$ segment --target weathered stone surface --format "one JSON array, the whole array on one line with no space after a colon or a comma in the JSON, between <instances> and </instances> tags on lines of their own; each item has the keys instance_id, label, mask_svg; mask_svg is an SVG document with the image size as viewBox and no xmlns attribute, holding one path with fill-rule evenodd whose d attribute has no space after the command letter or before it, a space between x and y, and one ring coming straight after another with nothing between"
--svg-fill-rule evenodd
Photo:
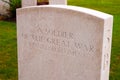
<instances>
[{"instance_id":1,"label":"weathered stone surface","mask_svg":"<svg viewBox=\"0 0 120 80\"><path fill-rule=\"evenodd\" d=\"M37 5L37 0L22 0L22 7L35 6ZM67 0L48 0L48 3L51 5L58 5L56 4L62 5L66 5L67 4ZM45 0L45 2L46 2L46 1Z\"/></svg>"},{"instance_id":2,"label":"weathered stone surface","mask_svg":"<svg viewBox=\"0 0 120 80\"><path fill-rule=\"evenodd\" d=\"M37 5L37 0L22 0L22 7L35 6Z\"/></svg>"},{"instance_id":3,"label":"weathered stone surface","mask_svg":"<svg viewBox=\"0 0 120 80\"><path fill-rule=\"evenodd\" d=\"M17 10L17 29L18 35L17 33L18 39L18 52L19 74L19 80L108 80L109 76L110 55L111 47L112 25L113 19L111 15L88 9L79 7L67 6L63 6L50 5L46 6L42 6L23 8Z\"/></svg>"},{"instance_id":4,"label":"weathered stone surface","mask_svg":"<svg viewBox=\"0 0 120 80\"><path fill-rule=\"evenodd\" d=\"M50 4L50 5L54 4L58 5L56 4L62 5L66 5L67 4L67 0L49 0Z\"/></svg>"}]
</instances>

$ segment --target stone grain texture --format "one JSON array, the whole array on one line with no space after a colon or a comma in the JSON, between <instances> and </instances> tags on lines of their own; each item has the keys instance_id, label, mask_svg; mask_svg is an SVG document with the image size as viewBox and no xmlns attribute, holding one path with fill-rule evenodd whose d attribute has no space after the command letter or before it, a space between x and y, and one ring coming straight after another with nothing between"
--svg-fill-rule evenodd
<instances>
[{"instance_id":1,"label":"stone grain texture","mask_svg":"<svg viewBox=\"0 0 120 80\"><path fill-rule=\"evenodd\" d=\"M22 0L22 7L35 6L37 6L37 0ZM66 5L67 4L67 0L50 0L47 2L51 5Z\"/></svg>"},{"instance_id":2,"label":"stone grain texture","mask_svg":"<svg viewBox=\"0 0 120 80\"><path fill-rule=\"evenodd\" d=\"M109 75L110 57L111 45L112 31L112 27L113 17L110 15L100 12L85 8L79 7L60 5L49 5L45 6L41 6L22 8L17 10L17 20L18 52L19 76L19 80L109 80Z\"/></svg>"}]
</instances>

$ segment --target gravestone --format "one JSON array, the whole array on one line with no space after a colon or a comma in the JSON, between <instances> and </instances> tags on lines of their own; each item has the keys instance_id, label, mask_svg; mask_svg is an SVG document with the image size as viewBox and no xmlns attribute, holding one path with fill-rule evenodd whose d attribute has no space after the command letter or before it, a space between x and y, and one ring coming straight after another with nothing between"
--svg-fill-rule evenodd
<instances>
[{"instance_id":1,"label":"gravestone","mask_svg":"<svg viewBox=\"0 0 120 80\"><path fill-rule=\"evenodd\" d=\"M112 29L113 18L111 15L107 14L97 11L85 8L72 6L60 5L46 5L42 6L31 6L24 8L18 9L17 12L17 25L18 47L18 60L19 76L19 80L109 80L109 76L110 56L111 47Z\"/></svg>"},{"instance_id":2,"label":"gravestone","mask_svg":"<svg viewBox=\"0 0 120 80\"><path fill-rule=\"evenodd\" d=\"M54 4L58 5L56 4L62 5L60 4L64 5L62 4L66 5L67 4L67 0L49 0L50 4L50 5Z\"/></svg>"},{"instance_id":3,"label":"gravestone","mask_svg":"<svg viewBox=\"0 0 120 80\"><path fill-rule=\"evenodd\" d=\"M22 0L22 7L32 6L36 6L37 4L37 0ZM67 0L49 0L49 4L52 5L53 4L66 5L67 4Z\"/></svg>"},{"instance_id":4,"label":"gravestone","mask_svg":"<svg viewBox=\"0 0 120 80\"><path fill-rule=\"evenodd\" d=\"M37 0L22 0L22 7L32 6L36 6L37 4Z\"/></svg>"}]
</instances>

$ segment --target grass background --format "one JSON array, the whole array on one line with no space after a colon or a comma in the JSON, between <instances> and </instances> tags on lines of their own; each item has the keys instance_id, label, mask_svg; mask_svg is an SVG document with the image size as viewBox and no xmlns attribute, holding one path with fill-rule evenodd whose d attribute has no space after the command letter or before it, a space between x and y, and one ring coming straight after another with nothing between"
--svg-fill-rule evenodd
<instances>
[{"instance_id":1,"label":"grass background","mask_svg":"<svg viewBox=\"0 0 120 80\"><path fill-rule=\"evenodd\" d=\"M16 47L17 49L16 42L16 24L14 23L2 21L0 21L0 80L18 80L17 77L18 77L17 74L17 51Z\"/></svg>"},{"instance_id":2,"label":"grass background","mask_svg":"<svg viewBox=\"0 0 120 80\"><path fill-rule=\"evenodd\" d=\"M120 0L68 0L68 4L70 5L74 5L78 6L85 7L97 10L111 14L114 16L114 21L113 34L112 49L111 62L110 79L111 80L120 80L120 44L119 46L120 42L120 6L119 6L120 4ZM18 80L18 76L17 63L17 46L16 29L16 23L3 21L0 21L0 80Z\"/></svg>"}]
</instances>

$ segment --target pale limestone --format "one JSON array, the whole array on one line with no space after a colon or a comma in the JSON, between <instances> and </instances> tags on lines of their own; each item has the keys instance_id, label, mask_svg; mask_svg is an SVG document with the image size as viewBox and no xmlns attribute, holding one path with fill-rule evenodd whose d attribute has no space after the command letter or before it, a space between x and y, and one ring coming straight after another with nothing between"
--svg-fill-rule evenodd
<instances>
[{"instance_id":1,"label":"pale limestone","mask_svg":"<svg viewBox=\"0 0 120 80\"><path fill-rule=\"evenodd\" d=\"M22 0L22 7L35 6L37 5L37 0ZM59 5L57 4L62 5L66 5L67 4L67 0L49 0L49 4L52 5Z\"/></svg>"},{"instance_id":2,"label":"pale limestone","mask_svg":"<svg viewBox=\"0 0 120 80\"><path fill-rule=\"evenodd\" d=\"M22 7L35 6L37 5L37 0L22 0Z\"/></svg>"},{"instance_id":3,"label":"pale limestone","mask_svg":"<svg viewBox=\"0 0 120 80\"><path fill-rule=\"evenodd\" d=\"M100 12L84 8L71 6L51 5L47 5L49 6L41 6L22 8L17 10L17 25L18 47L18 52L19 80L109 80L109 75L110 57L111 45L112 31L112 27L113 17L110 15Z\"/></svg>"},{"instance_id":4,"label":"pale limestone","mask_svg":"<svg viewBox=\"0 0 120 80\"><path fill-rule=\"evenodd\" d=\"M56 4L57 6L57 4L62 5L66 5L67 4L67 0L49 0L50 5L52 5Z\"/></svg>"}]
</instances>

